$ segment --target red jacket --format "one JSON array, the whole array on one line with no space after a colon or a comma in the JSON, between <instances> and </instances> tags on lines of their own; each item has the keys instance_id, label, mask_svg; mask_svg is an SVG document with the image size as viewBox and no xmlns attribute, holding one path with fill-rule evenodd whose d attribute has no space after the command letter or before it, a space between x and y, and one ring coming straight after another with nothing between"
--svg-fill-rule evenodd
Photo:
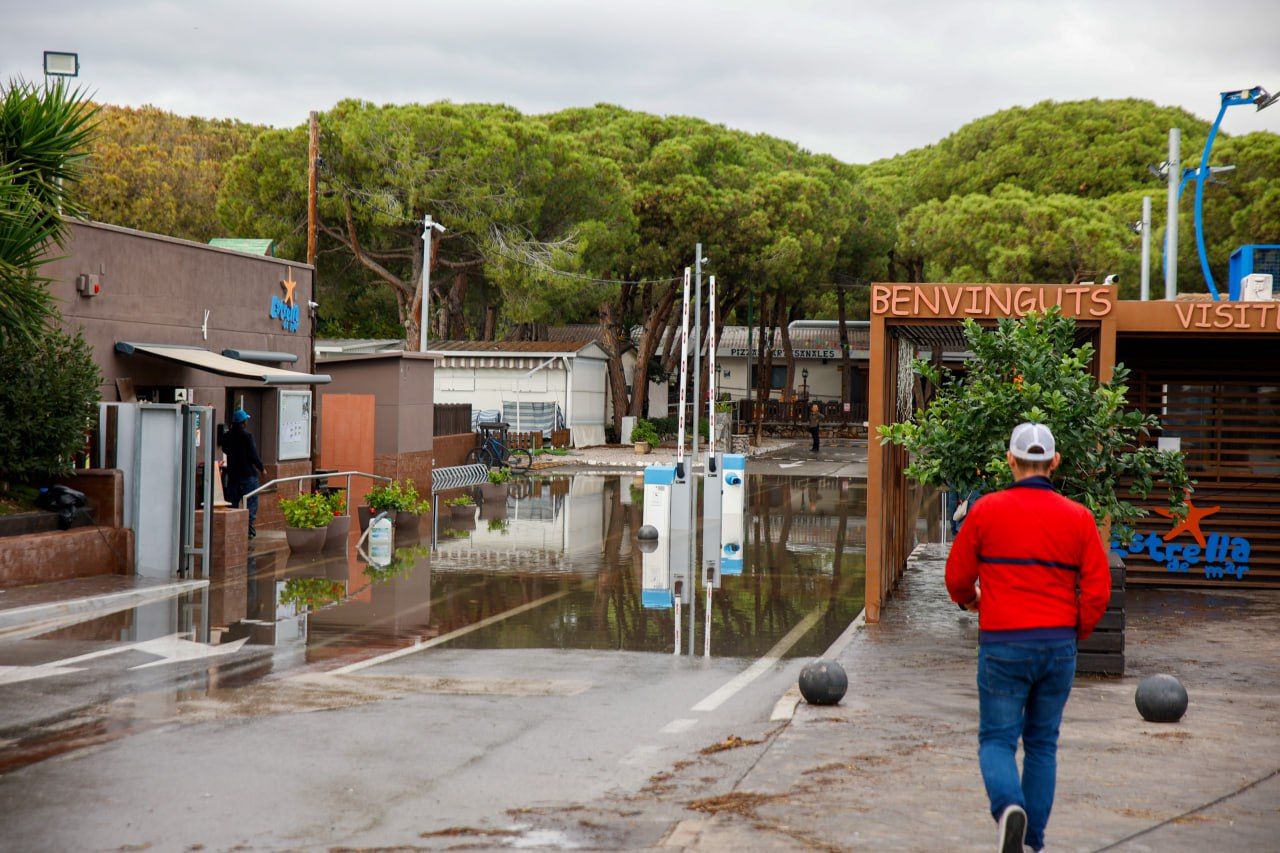
<instances>
[{"instance_id":1,"label":"red jacket","mask_svg":"<svg viewBox=\"0 0 1280 853\"><path fill-rule=\"evenodd\" d=\"M1109 565L1093 515L1083 506L1060 495L1046 477L1030 477L1003 491L983 496L972 505L948 556L945 574L949 594L957 604L970 604L976 596L975 582L980 583L979 622L982 632L1072 627L1081 641L1087 637L1103 614L1112 590Z\"/></svg>"}]
</instances>

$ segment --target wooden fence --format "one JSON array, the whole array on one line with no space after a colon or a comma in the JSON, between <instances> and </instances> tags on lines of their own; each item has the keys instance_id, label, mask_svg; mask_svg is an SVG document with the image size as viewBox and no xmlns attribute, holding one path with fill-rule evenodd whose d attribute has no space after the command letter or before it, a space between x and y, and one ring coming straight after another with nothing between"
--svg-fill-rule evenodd
<instances>
[{"instance_id":1,"label":"wooden fence","mask_svg":"<svg viewBox=\"0 0 1280 853\"><path fill-rule=\"evenodd\" d=\"M472 432L471 420L472 408L471 404L442 404L436 403L434 407L434 435L440 436L447 435L454 435Z\"/></svg>"}]
</instances>

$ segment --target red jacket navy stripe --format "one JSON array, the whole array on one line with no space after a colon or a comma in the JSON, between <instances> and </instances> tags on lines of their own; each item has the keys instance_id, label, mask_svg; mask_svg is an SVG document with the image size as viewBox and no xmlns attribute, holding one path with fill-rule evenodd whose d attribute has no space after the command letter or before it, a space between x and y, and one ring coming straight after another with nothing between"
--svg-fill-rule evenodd
<instances>
[{"instance_id":1,"label":"red jacket navy stripe","mask_svg":"<svg viewBox=\"0 0 1280 853\"><path fill-rule=\"evenodd\" d=\"M975 584L980 585L979 622L982 632L1072 627L1080 640L1090 635L1104 611L1112 589L1107 557L1092 513L1085 507L1060 495L1044 477L1031 477L974 502L954 542L946 566L946 584L952 600L963 605L972 602L977 595Z\"/></svg>"}]
</instances>

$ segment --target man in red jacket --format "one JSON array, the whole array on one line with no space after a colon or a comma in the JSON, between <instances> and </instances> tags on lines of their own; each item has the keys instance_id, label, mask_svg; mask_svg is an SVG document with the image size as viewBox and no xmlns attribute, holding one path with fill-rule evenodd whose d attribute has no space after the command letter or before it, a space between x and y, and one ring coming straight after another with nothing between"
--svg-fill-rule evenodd
<instances>
[{"instance_id":1,"label":"man in red jacket","mask_svg":"<svg viewBox=\"0 0 1280 853\"><path fill-rule=\"evenodd\" d=\"M1042 424L1021 423L1012 431L1007 456L1015 482L1009 488L974 501L953 545L946 566L946 584L951 598L963 608L979 613L980 636L977 679L980 699L979 761L1003 853L1041 848L1054 797L1058 730L1074 676L1077 640L1087 638L1105 610L1111 587L1108 561L1093 514L1085 507L1060 495L1048 477L1061 461L1050 429ZM1020 737L1025 751L1021 780L1015 758Z\"/></svg>"}]
</instances>

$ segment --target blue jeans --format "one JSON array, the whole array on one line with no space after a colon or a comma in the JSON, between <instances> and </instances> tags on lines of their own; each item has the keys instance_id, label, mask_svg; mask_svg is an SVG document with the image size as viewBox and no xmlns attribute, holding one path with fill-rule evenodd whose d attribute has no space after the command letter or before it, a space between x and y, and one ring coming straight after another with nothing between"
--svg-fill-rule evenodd
<instances>
[{"instance_id":1,"label":"blue jeans","mask_svg":"<svg viewBox=\"0 0 1280 853\"><path fill-rule=\"evenodd\" d=\"M238 508L244 495L258 488L260 484L259 479L255 473L246 477L229 479L225 494L227 501L234 507ZM247 499L246 506L248 513L248 529L251 534L255 533L255 523L260 499L256 495Z\"/></svg>"},{"instance_id":2,"label":"blue jeans","mask_svg":"<svg viewBox=\"0 0 1280 853\"><path fill-rule=\"evenodd\" d=\"M979 761L993 816L997 818L1007 806L1015 804L1024 807L1028 817L1026 844L1037 851L1042 848L1055 793L1057 743L1063 711L1071 689L1076 663L1076 640L1070 639L1041 642L997 642L980 645L977 678L980 700ZM1023 770L1020 781L1016 760L1019 737L1024 749Z\"/></svg>"}]
</instances>

